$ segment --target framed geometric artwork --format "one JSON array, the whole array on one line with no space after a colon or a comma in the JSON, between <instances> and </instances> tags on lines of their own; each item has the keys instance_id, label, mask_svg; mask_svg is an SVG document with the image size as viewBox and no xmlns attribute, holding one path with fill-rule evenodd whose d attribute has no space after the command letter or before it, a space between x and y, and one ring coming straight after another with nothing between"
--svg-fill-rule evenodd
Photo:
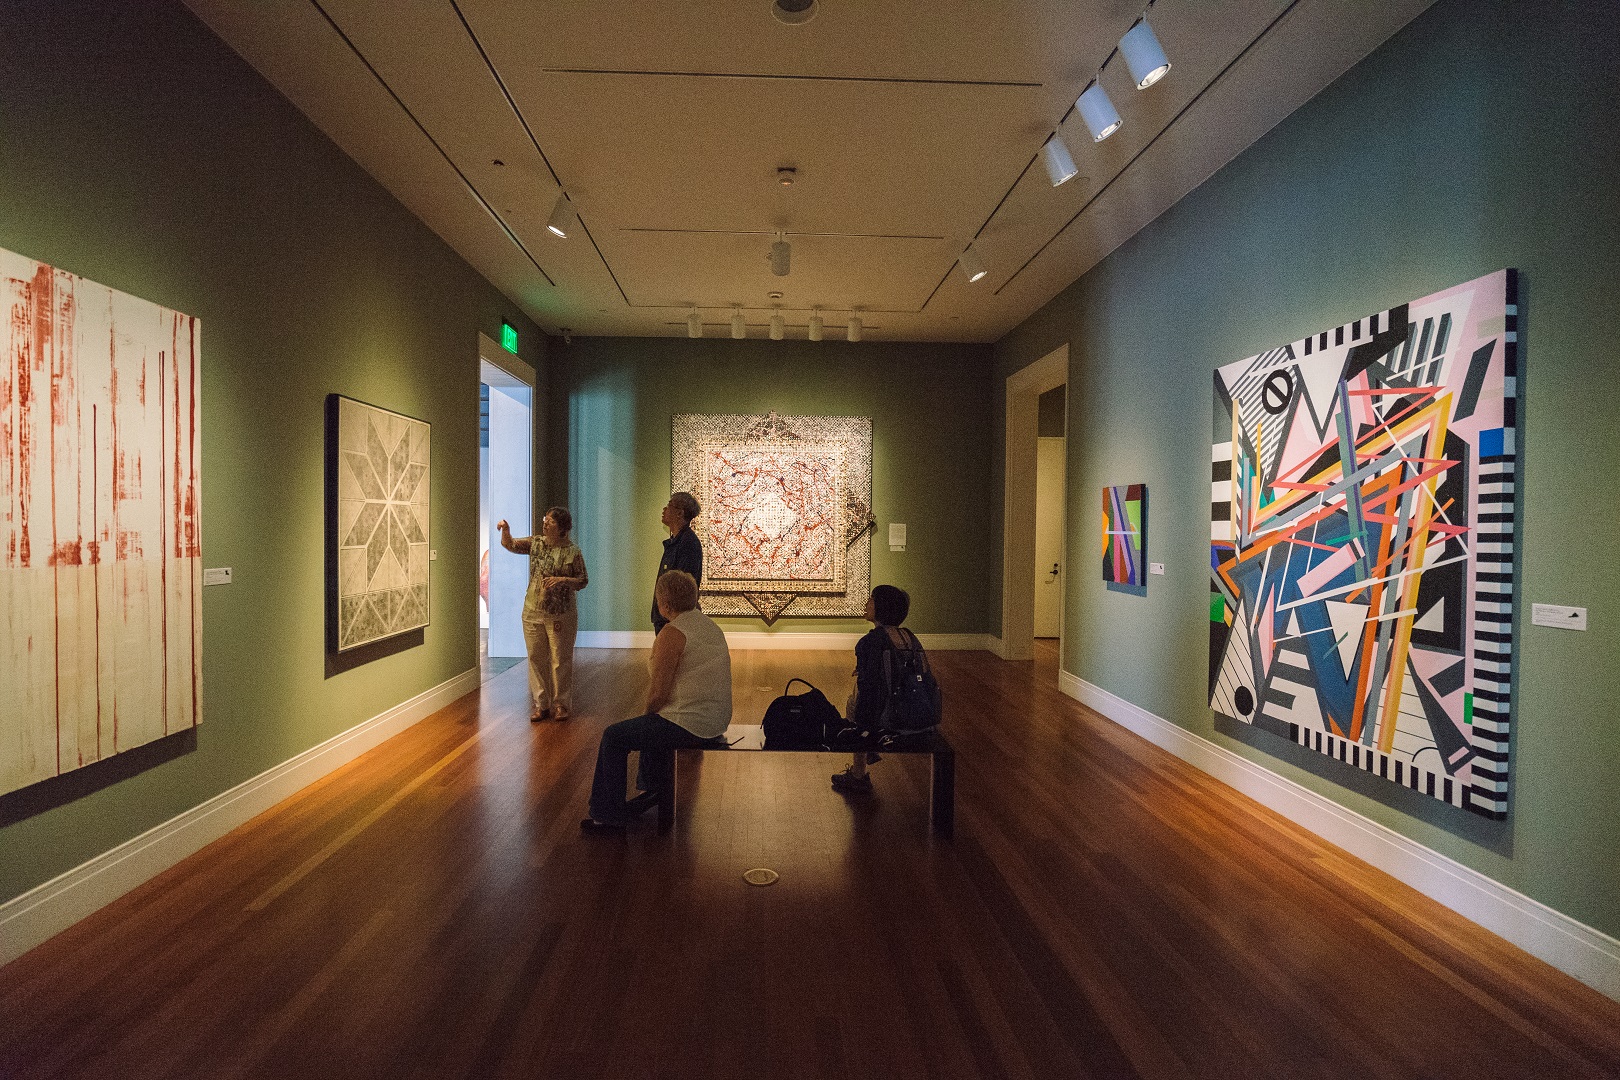
<instances>
[{"instance_id":1,"label":"framed geometric artwork","mask_svg":"<svg viewBox=\"0 0 1620 1080\"><path fill-rule=\"evenodd\" d=\"M1102 536L1103 580L1107 583L1137 586L1144 582L1146 486L1138 484L1103 488Z\"/></svg>"},{"instance_id":2,"label":"framed geometric artwork","mask_svg":"<svg viewBox=\"0 0 1620 1080\"><path fill-rule=\"evenodd\" d=\"M1210 703L1216 715L1255 725L1366 772L1488 817L1502 818L1508 809L1510 703L1513 666L1517 348L1517 275L1504 270L1219 368L1215 373L1211 511Z\"/></svg>"},{"instance_id":3,"label":"framed geometric artwork","mask_svg":"<svg viewBox=\"0 0 1620 1080\"><path fill-rule=\"evenodd\" d=\"M0 250L0 356L0 631L0 794L24 787L197 725L201 720L200 385L199 320L11 252Z\"/></svg>"},{"instance_id":4,"label":"framed geometric artwork","mask_svg":"<svg viewBox=\"0 0 1620 1080\"><path fill-rule=\"evenodd\" d=\"M424 627L429 624L430 456L431 428L429 423L336 394L328 396L328 644L338 653Z\"/></svg>"},{"instance_id":5,"label":"framed geometric artwork","mask_svg":"<svg viewBox=\"0 0 1620 1080\"><path fill-rule=\"evenodd\" d=\"M704 545L704 572L700 597L701 610L712 615L758 615L770 626L780 616L861 616L870 589L871 467L871 419L852 417L786 417L770 415L676 415L672 418L672 490L692 491L703 510L692 525Z\"/></svg>"}]
</instances>

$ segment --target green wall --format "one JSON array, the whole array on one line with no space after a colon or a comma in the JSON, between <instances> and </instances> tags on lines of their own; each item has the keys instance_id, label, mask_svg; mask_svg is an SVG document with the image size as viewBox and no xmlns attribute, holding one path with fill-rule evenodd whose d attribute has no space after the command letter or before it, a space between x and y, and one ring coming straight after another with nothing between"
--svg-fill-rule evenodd
<instances>
[{"instance_id":1,"label":"green wall","mask_svg":"<svg viewBox=\"0 0 1620 1080\"><path fill-rule=\"evenodd\" d=\"M985 521L991 492L989 441L992 355L988 346L708 339L576 338L568 346L554 345L549 365L551 492L570 506L592 583L581 595L581 630L648 631L651 588L665 535L659 515L670 494L671 418L674 413L762 413L867 416L873 421L873 509L879 524L872 546L874 583L897 583L913 596L909 626L922 633L984 633L990 628L982 581L990 551ZM768 629L778 632L858 632L869 627L861 619L783 618ZM890 552L886 532L891 521L909 525L906 551ZM728 630L766 630L762 619L721 619Z\"/></svg>"},{"instance_id":2,"label":"green wall","mask_svg":"<svg viewBox=\"0 0 1620 1080\"><path fill-rule=\"evenodd\" d=\"M1443 0L997 344L998 381L1066 341L1071 343L1069 443L1070 565L1092 565L1092 509L1104 484L1144 481L1150 488L1149 558L1168 564L1142 597L1106 591L1095 573L1070 579L1064 668L1611 935L1620 935L1620 604L1620 563L1612 555L1619 526L1615 324L1620 272L1620 4ZM1206 702L1208 449L1214 367L1505 267L1522 270L1519 655L1511 815L1506 823L1487 822L1255 732L1214 731ZM1533 627L1527 616L1532 601L1589 606L1591 630L1585 634Z\"/></svg>"},{"instance_id":3,"label":"green wall","mask_svg":"<svg viewBox=\"0 0 1620 1080\"><path fill-rule=\"evenodd\" d=\"M0 246L194 316L202 323L203 552L206 566L232 566L235 583L203 592L204 722L194 735L179 735L0 799L0 901L7 900L402 701L476 666L478 331L498 339L502 315L518 325L530 362L544 362L541 332L177 3L116 4L39 1L0 7ZM324 653L323 401L334 391L425 419L433 424L432 621L420 645L328 678Z\"/></svg>"}]
</instances>

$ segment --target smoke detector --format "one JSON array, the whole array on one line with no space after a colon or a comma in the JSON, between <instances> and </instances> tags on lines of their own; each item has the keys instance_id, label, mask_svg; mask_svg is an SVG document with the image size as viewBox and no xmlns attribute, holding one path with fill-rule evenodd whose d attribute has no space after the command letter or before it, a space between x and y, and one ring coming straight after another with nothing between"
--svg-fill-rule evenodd
<instances>
[{"instance_id":1,"label":"smoke detector","mask_svg":"<svg viewBox=\"0 0 1620 1080\"><path fill-rule=\"evenodd\" d=\"M772 0L771 8L772 14L779 22L790 25L799 25L807 22L814 17L818 8L818 0Z\"/></svg>"}]
</instances>

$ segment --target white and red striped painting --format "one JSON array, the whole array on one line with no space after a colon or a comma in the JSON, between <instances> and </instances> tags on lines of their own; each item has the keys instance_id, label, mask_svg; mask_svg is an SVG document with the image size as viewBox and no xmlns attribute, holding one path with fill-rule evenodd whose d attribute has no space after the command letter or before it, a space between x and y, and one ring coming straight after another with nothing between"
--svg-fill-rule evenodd
<instances>
[{"instance_id":1,"label":"white and red striped painting","mask_svg":"<svg viewBox=\"0 0 1620 1080\"><path fill-rule=\"evenodd\" d=\"M0 586L0 793L16 790L194 725L200 721L200 541L199 320L6 251L0 250Z\"/></svg>"}]
</instances>

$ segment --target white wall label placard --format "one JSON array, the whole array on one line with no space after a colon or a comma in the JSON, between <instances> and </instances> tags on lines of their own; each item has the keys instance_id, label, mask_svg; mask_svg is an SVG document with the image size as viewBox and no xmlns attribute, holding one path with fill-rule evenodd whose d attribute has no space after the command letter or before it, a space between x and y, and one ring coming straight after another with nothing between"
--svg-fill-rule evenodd
<instances>
[{"instance_id":1,"label":"white wall label placard","mask_svg":"<svg viewBox=\"0 0 1620 1080\"><path fill-rule=\"evenodd\" d=\"M890 523L889 528L889 547L891 551L904 551L907 543L907 525L903 523Z\"/></svg>"}]
</instances>

